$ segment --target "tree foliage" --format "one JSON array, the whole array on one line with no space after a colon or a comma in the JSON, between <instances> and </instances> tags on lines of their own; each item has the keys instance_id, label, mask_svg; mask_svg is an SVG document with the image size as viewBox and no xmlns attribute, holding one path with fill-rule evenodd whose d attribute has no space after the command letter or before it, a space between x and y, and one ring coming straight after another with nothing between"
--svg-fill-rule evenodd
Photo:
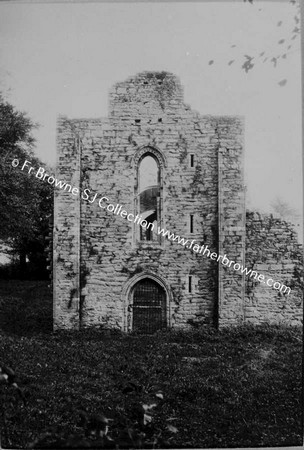
<instances>
[{"instance_id":1,"label":"tree foliage","mask_svg":"<svg viewBox=\"0 0 304 450\"><path fill-rule=\"evenodd\" d=\"M34 177L22 172L12 166L13 159L17 158L21 163L26 159L30 161L34 167L38 167L42 164L34 154L34 140L32 132L36 126L26 114L17 110L0 96L0 224L0 240L5 241L12 249L13 254L18 255L24 270L26 257L33 263L45 265L44 249L45 245L45 237L48 231L49 218L52 210L52 187Z\"/></svg>"},{"instance_id":2,"label":"tree foliage","mask_svg":"<svg viewBox=\"0 0 304 450\"><path fill-rule=\"evenodd\" d=\"M227 65L231 66L235 64L240 64L241 69L247 73L261 63L271 64L275 69L281 60L287 59L289 54L300 50L295 50L294 47L297 39L300 35L300 3L295 0L289 0L289 2L295 9L293 17L293 24L291 28L288 32L289 34L279 39L276 44L276 49L273 48L272 52L265 51L258 51L254 54L251 55L245 54L240 57L232 56L228 59ZM244 0L244 2L254 6L259 7L259 11L263 11L254 0ZM287 81L288 80L284 79L278 82L278 86L282 87L286 85ZM275 25L280 28L284 23L284 18ZM208 61L209 66L214 65L216 61L212 60ZM230 49L234 49L238 47L236 44L232 44Z\"/></svg>"},{"instance_id":3,"label":"tree foliage","mask_svg":"<svg viewBox=\"0 0 304 450\"><path fill-rule=\"evenodd\" d=\"M277 196L272 202L270 206L271 206L272 210L277 214L284 220L290 220L295 223L299 221L300 217L299 213L296 209L292 207L286 202L279 197Z\"/></svg>"}]
</instances>

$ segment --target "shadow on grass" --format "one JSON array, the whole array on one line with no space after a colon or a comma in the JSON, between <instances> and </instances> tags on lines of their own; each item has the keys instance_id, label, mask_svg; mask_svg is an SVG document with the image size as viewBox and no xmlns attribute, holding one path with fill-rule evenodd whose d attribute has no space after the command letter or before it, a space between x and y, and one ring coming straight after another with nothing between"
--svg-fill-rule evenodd
<instances>
[{"instance_id":1,"label":"shadow on grass","mask_svg":"<svg viewBox=\"0 0 304 450\"><path fill-rule=\"evenodd\" d=\"M52 292L48 285L47 281L0 280L0 329L5 332L20 335L25 335L33 333L48 333L52 331Z\"/></svg>"}]
</instances>

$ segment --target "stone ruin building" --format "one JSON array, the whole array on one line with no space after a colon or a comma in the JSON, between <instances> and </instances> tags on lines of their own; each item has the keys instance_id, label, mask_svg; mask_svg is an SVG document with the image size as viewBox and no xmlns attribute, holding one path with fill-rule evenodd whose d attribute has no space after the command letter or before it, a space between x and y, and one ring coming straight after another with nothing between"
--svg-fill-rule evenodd
<instances>
[{"instance_id":1,"label":"stone ruin building","mask_svg":"<svg viewBox=\"0 0 304 450\"><path fill-rule=\"evenodd\" d=\"M243 323L281 322L297 324L302 318L302 253L291 225L275 217L246 212L243 173L244 143L244 122L241 117L200 115L184 103L182 87L178 78L169 72L144 72L115 85L110 92L108 118L70 120L65 117L58 118L58 159L56 179L67 184L55 188L53 255L54 328L78 329L82 327L97 326L149 333L168 327L183 328L193 325L225 326ZM293 289L288 295L215 260L209 254L224 255L238 264L269 276ZM158 227L196 243L190 248L159 234Z\"/></svg>"}]
</instances>

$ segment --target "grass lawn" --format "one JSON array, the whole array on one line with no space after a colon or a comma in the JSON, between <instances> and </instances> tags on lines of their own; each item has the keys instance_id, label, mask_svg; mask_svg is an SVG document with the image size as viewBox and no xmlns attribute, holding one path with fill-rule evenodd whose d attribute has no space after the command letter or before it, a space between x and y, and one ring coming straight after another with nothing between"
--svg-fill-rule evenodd
<instances>
[{"instance_id":1,"label":"grass lawn","mask_svg":"<svg viewBox=\"0 0 304 450\"><path fill-rule=\"evenodd\" d=\"M0 361L15 370L27 400L26 407L17 398L13 388L0 385L0 400L5 411L7 435L2 431L2 447L25 448L49 428L54 433L81 435L82 430L79 424L79 410L86 410L88 414L104 414L109 420L109 434L121 447L129 445L126 431L140 426L146 433L149 445L158 433L160 437L155 446L167 445L175 448L188 447L221 447L294 446L302 444L301 366L302 360L302 335L299 329L273 326L245 327L221 331L211 330L195 330L185 333L168 331L149 336L125 335L117 332L93 331L52 333L51 328L52 298L45 282L0 281ZM157 404L147 411L147 424L138 426L142 405ZM160 391L164 399L154 394ZM0 423L3 431L3 417Z\"/></svg>"}]
</instances>

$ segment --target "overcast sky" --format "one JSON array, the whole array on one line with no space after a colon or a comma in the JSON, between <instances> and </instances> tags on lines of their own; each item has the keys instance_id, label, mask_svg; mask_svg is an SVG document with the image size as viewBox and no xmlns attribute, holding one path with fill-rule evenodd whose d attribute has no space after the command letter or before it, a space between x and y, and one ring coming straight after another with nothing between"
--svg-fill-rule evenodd
<instances>
[{"instance_id":1,"label":"overcast sky","mask_svg":"<svg viewBox=\"0 0 304 450\"><path fill-rule=\"evenodd\" d=\"M207 3L108 3L28 4L0 3L0 90L7 92L7 99L41 125L36 134L38 156L47 164L56 164L55 131L57 114L64 114L72 118L83 117L101 117L107 115L108 91L113 84L144 70L171 71L179 77L185 89L185 101L202 114L233 114L245 116L246 130L245 161L248 206L267 211L272 200L278 196L296 208L302 209L301 109L301 69L300 37L290 41L295 23L296 7L287 2L256 2L252 5L243 2ZM255 56L253 69L246 73L241 67L244 61L244 55ZM289 43L293 44L285 59L281 57L276 67L268 60L282 54ZM263 58L256 57L263 52L271 57L263 64Z\"/></svg>"}]
</instances>

